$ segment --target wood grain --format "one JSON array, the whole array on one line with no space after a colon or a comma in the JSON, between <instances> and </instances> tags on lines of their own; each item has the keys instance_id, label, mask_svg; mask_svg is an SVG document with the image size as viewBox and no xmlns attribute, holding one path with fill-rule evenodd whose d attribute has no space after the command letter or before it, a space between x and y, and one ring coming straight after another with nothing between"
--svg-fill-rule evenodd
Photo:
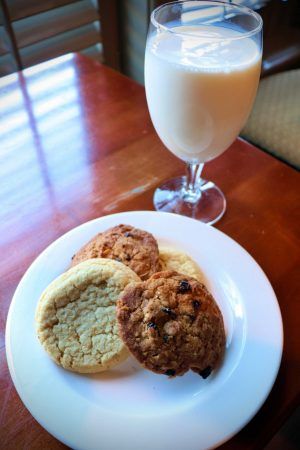
<instances>
[{"instance_id":1,"label":"wood grain","mask_svg":"<svg viewBox=\"0 0 300 450\"><path fill-rule=\"evenodd\" d=\"M24 407L14 388L6 365L4 336L6 318L11 298L20 279L30 264L45 247L68 230L90 219L120 211L153 209L152 202L153 190L164 179L184 172L183 164L165 149L154 132L149 117L143 88L121 75L82 56L71 54L0 79L0 277L0 343L1 359L0 392L0 448L37 450L43 448L56 450L66 448L42 428ZM284 353L278 378L268 399L256 416L238 435L222 446L223 449L258 449L263 447L299 402L300 383L299 330L300 326L299 295L299 232L300 176L295 170L241 140L237 140L228 151L205 167L204 175L214 180L226 194L228 205L227 213L216 226L241 244L259 263L272 283L281 307L285 331Z\"/></svg>"}]
</instances>

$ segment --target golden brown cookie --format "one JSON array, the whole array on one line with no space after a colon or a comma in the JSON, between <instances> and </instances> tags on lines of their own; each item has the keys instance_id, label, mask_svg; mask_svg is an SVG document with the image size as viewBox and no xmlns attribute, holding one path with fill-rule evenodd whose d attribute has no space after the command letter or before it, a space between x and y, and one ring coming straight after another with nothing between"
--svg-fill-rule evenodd
<instances>
[{"instance_id":1,"label":"golden brown cookie","mask_svg":"<svg viewBox=\"0 0 300 450\"><path fill-rule=\"evenodd\" d=\"M109 369L125 359L128 355L128 351L119 336L116 318L116 303L117 299L128 283L140 281L139 277L130 269L121 263L108 259L91 259L81 263L61 275L50 284L43 293L39 301L36 313L36 321L38 338L46 351L55 362L66 369L77 372L86 373L98 372Z\"/></svg>"},{"instance_id":2,"label":"golden brown cookie","mask_svg":"<svg viewBox=\"0 0 300 450\"><path fill-rule=\"evenodd\" d=\"M215 301L204 285L193 278L181 275L174 271L158 272L146 281L129 285L124 291L117 303L117 317L119 325L120 335L130 351L144 367L155 372L171 376L183 375L187 371L191 369L206 378L221 360L225 349L225 335L222 315Z\"/></svg>"},{"instance_id":3,"label":"golden brown cookie","mask_svg":"<svg viewBox=\"0 0 300 450\"><path fill-rule=\"evenodd\" d=\"M157 243L152 234L129 225L119 225L100 233L93 238L73 256L71 267L87 259L94 258L108 258L116 260L126 265L139 275L142 280L149 278L154 273L160 270L159 256Z\"/></svg>"},{"instance_id":4,"label":"golden brown cookie","mask_svg":"<svg viewBox=\"0 0 300 450\"><path fill-rule=\"evenodd\" d=\"M173 271L196 278L199 281L203 283L205 279L204 275L195 261L185 253L169 246L159 246L159 253L161 266L163 271L169 270Z\"/></svg>"}]
</instances>

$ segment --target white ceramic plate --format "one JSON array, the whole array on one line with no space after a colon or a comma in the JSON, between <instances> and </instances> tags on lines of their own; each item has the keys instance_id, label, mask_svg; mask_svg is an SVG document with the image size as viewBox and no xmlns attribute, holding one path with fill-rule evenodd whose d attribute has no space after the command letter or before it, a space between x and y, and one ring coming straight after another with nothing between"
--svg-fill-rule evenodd
<instances>
[{"instance_id":1,"label":"white ceramic plate","mask_svg":"<svg viewBox=\"0 0 300 450\"><path fill-rule=\"evenodd\" d=\"M7 359L13 381L22 400L31 413L42 426L57 438L74 449L131 450L198 450L216 447L238 432L256 413L268 395L276 378L281 358L283 341L282 321L278 304L270 283L258 265L246 251L230 238L216 229L202 224L197 221L173 214L146 211L122 213L103 217L84 224L72 230L53 243L38 257L25 274L16 291L8 315L6 334ZM95 375L80 375L66 371L51 361L39 343L35 333L34 316L38 298L46 286L69 266L72 255L95 234L119 223L130 224L153 233L160 244L170 244L186 252L195 259L203 271L208 287L213 294L223 314L227 337L227 344L225 360L220 369L205 380L191 371L183 376L172 379L146 371L131 358L111 371Z\"/></svg>"}]
</instances>

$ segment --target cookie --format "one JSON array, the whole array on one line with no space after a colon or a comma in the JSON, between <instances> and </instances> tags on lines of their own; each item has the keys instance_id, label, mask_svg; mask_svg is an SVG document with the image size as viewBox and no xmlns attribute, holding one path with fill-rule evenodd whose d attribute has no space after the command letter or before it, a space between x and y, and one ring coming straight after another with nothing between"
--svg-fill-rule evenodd
<instances>
[{"instance_id":1,"label":"cookie","mask_svg":"<svg viewBox=\"0 0 300 450\"><path fill-rule=\"evenodd\" d=\"M173 271L196 278L199 281L203 283L204 281L204 276L197 264L185 253L171 247L163 246L159 246L159 253L161 266L163 271L169 270Z\"/></svg>"},{"instance_id":2,"label":"cookie","mask_svg":"<svg viewBox=\"0 0 300 450\"><path fill-rule=\"evenodd\" d=\"M191 368L205 379L221 361L225 348L225 335L222 315L214 299L205 286L193 278L179 274L174 271L165 271L153 275L149 280L127 286L117 303L117 315L120 335L130 351L144 367L154 372L171 376L182 375Z\"/></svg>"},{"instance_id":3,"label":"cookie","mask_svg":"<svg viewBox=\"0 0 300 450\"><path fill-rule=\"evenodd\" d=\"M156 240L150 233L133 227L129 225L119 225L100 233L93 238L75 254L72 260L71 267L87 259L94 258L110 258L121 262L131 268L143 280L148 279L151 275L160 270L158 247Z\"/></svg>"},{"instance_id":4,"label":"cookie","mask_svg":"<svg viewBox=\"0 0 300 450\"><path fill-rule=\"evenodd\" d=\"M66 369L77 372L86 373L93 373L109 369L123 360L128 356L128 351L119 336L116 318L116 302L121 293L130 282L140 281L137 275L130 269L121 263L107 259L91 259L81 263L56 278L46 289L40 298L36 312L36 324L38 337L43 347L54 361Z\"/></svg>"}]
</instances>

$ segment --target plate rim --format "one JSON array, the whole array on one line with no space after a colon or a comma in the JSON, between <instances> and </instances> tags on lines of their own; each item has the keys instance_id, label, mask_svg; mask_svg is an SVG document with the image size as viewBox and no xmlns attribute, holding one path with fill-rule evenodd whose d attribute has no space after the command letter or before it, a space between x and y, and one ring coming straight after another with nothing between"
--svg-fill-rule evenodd
<instances>
[{"instance_id":1,"label":"plate rim","mask_svg":"<svg viewBox=\"0 0 300 450\"><path fill-rule=\"evenodd\" d=\"M270 393L276 380L282 359L284 337L282 317L279 304L273 288L267 276L261 267L247 250L236 241L224 232L218 229L200 222L195 219L188 218L184 216L180 216L172 213L158 212L146 210L140 211L126 211L102 216L90 220L76 226L64 233L44 248L32 262L23 275L16 288L10 304L6 322L5 337L6 357L9 370L13 383L23 403L30 413L45 430L62 442L74 448L74 444L68 438L60 436L51 430L49 428L40 417L36 417L28 403L24 400L22 391L18 383L14 368L10 337L13 317L12 318L13 311L24 282L31 272L47 252L52 250L54 246L59 245L59 242L66 239L75 231L80 234L80 230L93 223L96 223L105 219L116 218L124 216L149 215L176 217L176 220L191 221L204 230L213 230L212 233L219 235L244 253L259 272L273 297L273 302L279 321L279 327L277 331L280 347L277 357L277 363L273 368L273 374L269 383L269 388L265 393L258 403L256 409L251 412L246 420L239 424L232 433L227 434L223 439L214 444L218 446L229 440L236 434L255 416L266 400ZM214 447L202 447L205 448L216 448Z\"/></svg>"}]
</instances>

